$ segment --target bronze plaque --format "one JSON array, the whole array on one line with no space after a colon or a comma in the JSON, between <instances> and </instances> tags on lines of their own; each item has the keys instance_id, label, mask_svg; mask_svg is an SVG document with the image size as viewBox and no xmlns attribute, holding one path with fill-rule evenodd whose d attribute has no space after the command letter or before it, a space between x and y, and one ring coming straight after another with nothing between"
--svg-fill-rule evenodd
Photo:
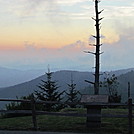
<instances>
[{"instance_id":1,"label":"bronze plaque","mask_svg":"<svg viewBox=\"0 0 134 134\"><path fill-rule=\"evenodd\" d=\"M82 95L81 100L81 102L85 102L85 103L89 102L102 103L108 103L108 95Z\"/></svg>"}]
</instances>

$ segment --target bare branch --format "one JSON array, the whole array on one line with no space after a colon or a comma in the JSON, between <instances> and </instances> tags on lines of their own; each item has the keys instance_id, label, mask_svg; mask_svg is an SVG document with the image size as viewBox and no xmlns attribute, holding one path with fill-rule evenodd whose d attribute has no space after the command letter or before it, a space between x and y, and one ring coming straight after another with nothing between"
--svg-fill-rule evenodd
<instances>
[{"instance_id":1,"label":"bare branch","mask_svg":"<svg viewBox=\"0 0 134 134\"><path fill-rule=\"evenodd\" d=\"M91 84L95 84L96 83L86 80L84 81L87 82Z\"/></svg>"},{"instance_id":2,"label":"bare branch","mask_svg":"<svg viewBox=\"0 0 134 134\"><path fill-rule=\"evenodd\" d=\"M103 73L101 73L98 75L103 75Z\"/></svg>"},{"instance_id":3,"label":"bare branch","mask_svg":"<svg viewBox=\"0 0 134 134\"><path fill-rule=\"evenodd\" d=\"M105 17L103 17L99 19L99 21L103 19Z\"/></svg>"},{"instance_id":4,"label":"bare branch","mask_svg":"<svg viewBox=\"0 0 134 134\"><path fill-rule=\"evenodd\" d=\"M99 14L103 12L104 10L104 9L99 12L97 13Z\"/></svg>"},{"instance_id":5,"label":"bare branch","mask_svg":"<svg viewBox=\"0 0 134 134\"><path fill-rule=\"evenodd\" d=\"M91 18L96 21L96 19L92 17Z\"/></svg>"},{"instance_id":6,"label":"bare branch","mask_svg":"<svg viewBox=\"0 0 134 134\"><path fill-rule=\"evenodd\" d=\"M88 51L83 51L86 53L90 53L95 55L97 53L95 53Z\"/></svg>"},{"instance_id":7,"label":"bare branch","mask_svg":"<svg viewBox=\"0 0 134 134\"><path fill-rule=\"evenodd\" d=\"M94 44L88 44L91 46L97 46Z\"/></svg>"},{"instance_id":8,"label":"bare branch","mask_svg":"<svg viewBox=\"0 0 134 134\"><path fill-rule=\"evenodd\" d=\"M105 52L102 52L98 54L100 54L100 55L104 53Z\"/></svg>"},{"instance_id":9,"label":"bare branch","mask_svg":"<svg viewBox=\"0 0 134 134\"><path fill-rule=\"evenodd\" d=\"M92 37L97 38L95 35L92 35Z\"/></svg>"}]
</instances>

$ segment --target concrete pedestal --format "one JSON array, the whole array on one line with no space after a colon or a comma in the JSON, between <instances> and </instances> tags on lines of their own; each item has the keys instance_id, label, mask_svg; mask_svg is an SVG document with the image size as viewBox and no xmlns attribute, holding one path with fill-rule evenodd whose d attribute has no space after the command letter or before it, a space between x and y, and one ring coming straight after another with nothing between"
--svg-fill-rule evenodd
<instances>
[{"instance_id":1,"label":"concrete pedestal","mask_svg":"<svg viewBox=\"0 0 134 134\"><path fill-rule=\"evenodd\" d=\"M90 106L92 105L86 107L87 109L87 114L92 115L94 116L92 117L87 117L87 122L86 123L88 128L100 128L101 126L101 106Z\"/></svg>"},{"instance_id":2,"label":"concrete pedestal","mask_svg":"<svg viewBox=\"0 0 134 134\"><path fill-rule=\"evenodd\" d=\"M108 96L106 95L92 95L84 94L86 95L82 95L81 100L82 103L85 103L85 105L87 109L87 115L88 113L89 117L87 117L87 121L86 123L88 128L100 128L101 126L101 104L104 103L108 103ZM90 116L91 114L91 118Z\"/></svg>"}]
</instances>

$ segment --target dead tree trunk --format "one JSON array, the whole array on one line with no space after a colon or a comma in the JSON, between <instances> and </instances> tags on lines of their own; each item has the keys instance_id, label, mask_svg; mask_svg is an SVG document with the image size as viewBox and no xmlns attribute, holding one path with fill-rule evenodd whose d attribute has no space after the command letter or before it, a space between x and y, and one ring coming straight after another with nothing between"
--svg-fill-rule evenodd
<instances>
[{"instance_id":1,"label":"dead tree trunk","mask_svg":"<svg viewBox=\"0 0 134 134\"><path fill-rule=\"evenodd\" d=\"M94 37L96 39L95 44L92 45L95 46L95 53L93 52L89 52L89 51L86 53L90 53L95 55L95 72L94 76L95 74L95 78L94 82L91 82L86 80L86 82L88 82L92 84L94 84L94 94L97 95L99 94L99 86L100 88L99 84L100 72L100 54L103 54L101 53L100 52L100 46L103 44L100 44L100 21L104 18L99 18L99 13L100 15L103 10L99 11L98 10L98 4L100 1L98 0L93 1L95 2L95 18L92 17L92 18L95 22L95 27L96 35L92 37Z\"/></svg>"},{"instance_id":2,"label":"dead tree trunk","mask_svg":"<svg viewBox=\"0 0 134 134\"><path fill-rule=\"evenodd\" d=\"M95 36L96 40L96 49L95 56L96 60L95 65L95 79L94 90L94 94L97 95L99 94L99 83L100 69L100 53L101 55L100 50L100 45L101 47L100 42L100 24L99 23L101 19L102 21L102 18L99 19L99 15L102 11L99 12L98 9L98 4L99 0L95 0L95 8L96 18L95 19L93 18L95 20L96 24L95 23L96 31L96 38Z\"/></svg>"}]
</instances>

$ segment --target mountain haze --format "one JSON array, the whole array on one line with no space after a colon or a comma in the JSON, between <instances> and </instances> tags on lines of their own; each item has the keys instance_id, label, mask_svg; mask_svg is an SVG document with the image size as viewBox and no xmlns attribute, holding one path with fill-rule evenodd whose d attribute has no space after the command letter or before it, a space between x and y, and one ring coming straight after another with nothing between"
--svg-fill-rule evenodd
<instances>
[{"instance_id":1,"label":"mountain haze","mask_svg":"<svg viewBox=\"0 0 134 134\"><path fill-rule=\"evenodd\" d=\"M8 87L20 84L26 82L30 81L44 74L45 74L45 69L33 70L25 70L25 71L23 70L13 69L2 67L0 67L0 88L3 87ZM132 70L134 70L134 68L129 68L131 69L125 69L113 71L106 71L110 74L116 74L114 75L118 76L122 74L124 74L131 71ZM86 72L90 74L92 73L90 72ZM59 77L58 79L60 79ZM82 72L81 73L82 75Z\"/></svg>"},{"instance_id":2,"label":"mountain haze","mask_svg":"<svg viewBox=\"0 0 134 134\"><path fill-rule=\"evenodd\" d=\"M94 79L93 78L93 77L92 73L86 72L70 71L58 71L54 73L53 74L52 79L56 81L57 81L58 87L59 85L59 90L66 90L67 88L67 84L70 83L71 79L71 75L73 75L74 83L78 84L77 85L78 90L88 86L88 85L89 84L84 81L85 79L90 80ZM31 93L35 90L38 89L37 84L38 86L40 82L41 84L41 80L46 80L46 75L43 75L39 77L30 81L26 82L16 85L4 88L0 88L0 97L3 98L13 98L17 96L19 97L30 94Z\"/></svg>"},{"instance_id":3,"label":"mountain haze","mask_svg":"<svg viewBox=\"0 0 134 134\"><path fill-rule=\"evenodd\" d=\"M82 91L82 93L91 93L91 89L93 91L90 84L85 82L85 80L94 81L94 77L92 73L91 72L87 72L71 71L64 70L62 71L58 71L53 73L52 78L53 80L57 81L58 86L60 91L66 90L68 89L67 84L69 84L71 80L71 74L73 77L74 82L76 85L76 89ZM38 89L37 84L38 86L40 82L41 84L41 80L46 80L46 75L43 75L34 79L23 83L8 87L0 88L0 98L16 98L16 96L19 97L26 96ZM119 89L122 96L122 100L125 101L127 100L127 96L128 82L132 83L131 84L131 94L134 99L134 89L133 91L134 85L134 73L133 69L125 69L126 70L122 70L109 72L111 74L115 74L118 78L119 84L120 82ZM101 76L101 80L103 80L104 76ZM106 93L105 91L101 91L99 92L103 93L101 92ZM128 72L126 71L128 70Z\"/></svg>"},{"instance_id":4,"label":"mountain haze","mask_svg":"<svg viewBox=\"0 0 134 134\"><path fill-rule=\"evenodd\" d=\"M39 76L43 75L45 72L44 70L28 70L24 71L15 69L11 69L3 67L0 67L0 87L7 87L19 84L24 82L29 81L33 79L38 77Z\"/></svg>"}]
</instances>

